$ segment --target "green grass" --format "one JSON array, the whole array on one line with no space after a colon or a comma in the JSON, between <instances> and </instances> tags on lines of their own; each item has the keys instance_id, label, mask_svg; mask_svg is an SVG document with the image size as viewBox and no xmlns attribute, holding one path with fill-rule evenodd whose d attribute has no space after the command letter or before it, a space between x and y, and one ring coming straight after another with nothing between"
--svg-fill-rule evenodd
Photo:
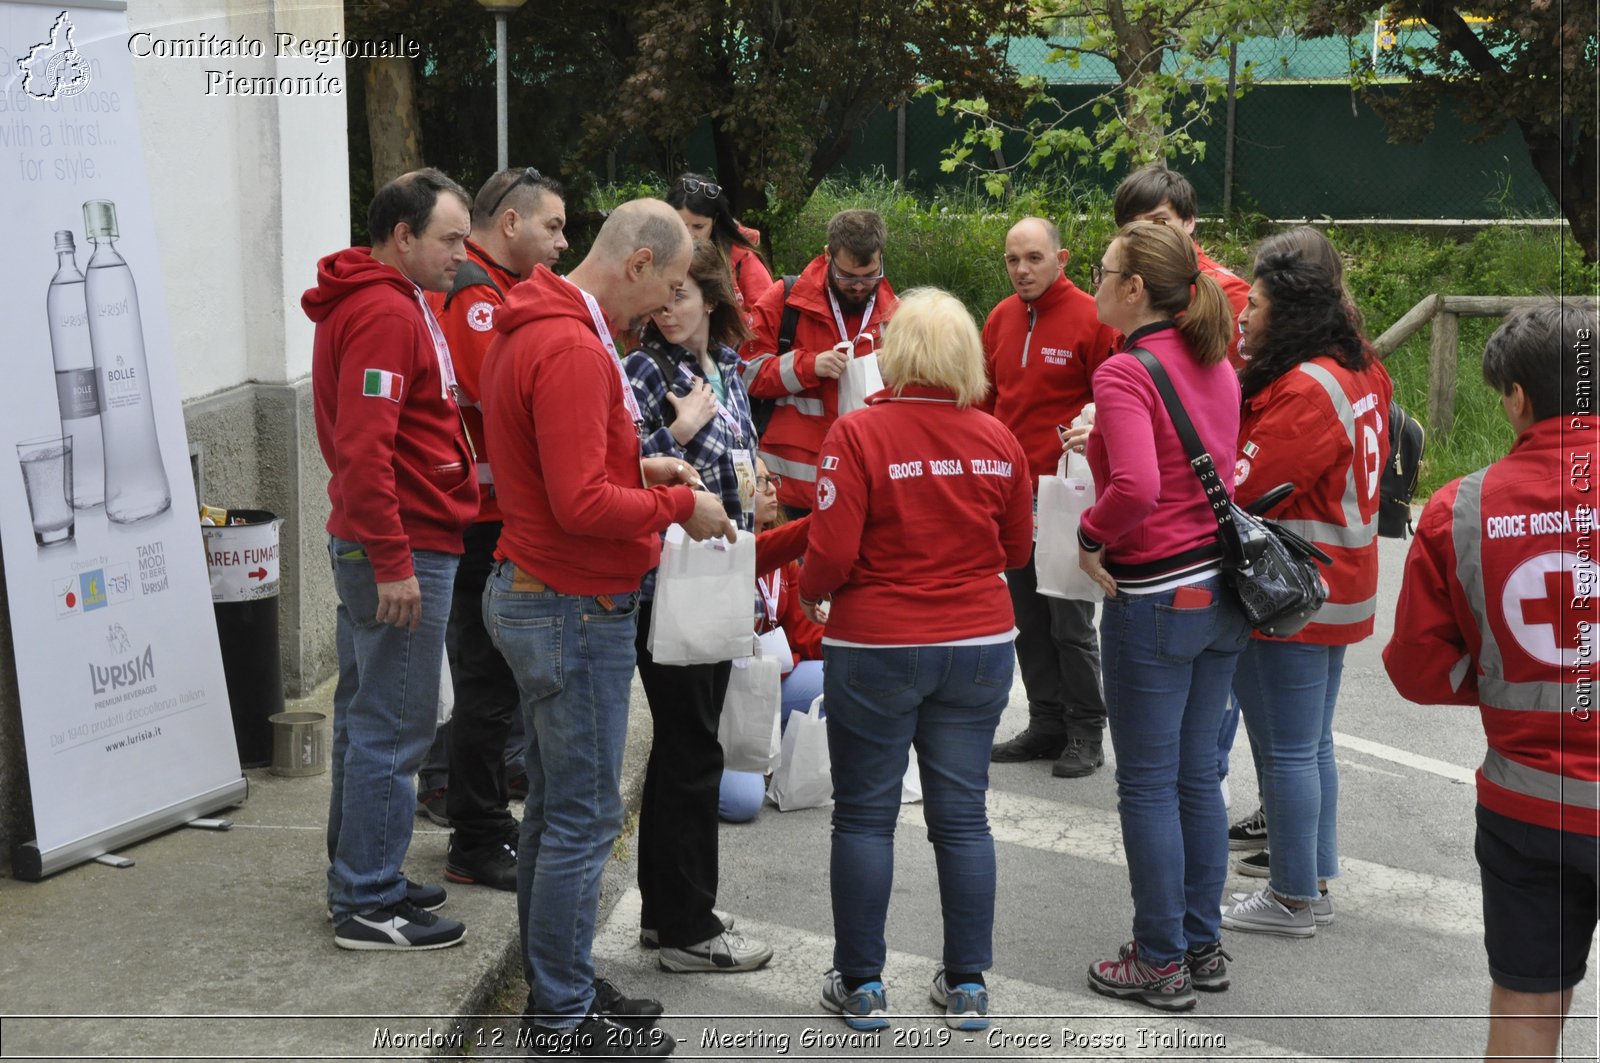
<instances>
[{"instance_id":1,"label":"green grass","mask_svg":"<svg viewBox=\"0 0 1600 1063\"><path fill-rule=\"evenodd\" d=\"M897 290L932 284L957 294L980 323L995 303L1012 292L1002 264L1004 235L1012 222L1026 214L1039 214L1055 220L1072 255L1067 272L1080 287L1088 288L1087 272L1114 232L1110 199L1101 191L1084 192L1065 185L1037 185L1002 203L977 190L943 192L931 198L912 196L882 178L850 183L825 182L806 206L767 235L774 275L797 272L825 245L825 223L836 211L857 206L875 209L884 216L889 233L888 272ZM1429 294L1474 295L1595 294L1600 291L1600 273L1584 263L1571 237L1549 227L1505 226L1462 237L1396 231L1330 229L1328 233L1346 260L1348 284L1365 317L1367 333L1375 338ZM1447 436L1428 440L1418 497L1505 454L1513 440L1496 394L1481 381L1481 351L1497 320L1461 319L1454 425ZM1277 228L1268 220L1241 215L1205 225L1197 235L1211 256L1246 276L1258 240ZM1430 331L1426 326L1386 359L1399 402L1425 423ZM646 183L603 190L592 206L607 206L627 196L660 192Z\"/></svg>"}]
</instances>

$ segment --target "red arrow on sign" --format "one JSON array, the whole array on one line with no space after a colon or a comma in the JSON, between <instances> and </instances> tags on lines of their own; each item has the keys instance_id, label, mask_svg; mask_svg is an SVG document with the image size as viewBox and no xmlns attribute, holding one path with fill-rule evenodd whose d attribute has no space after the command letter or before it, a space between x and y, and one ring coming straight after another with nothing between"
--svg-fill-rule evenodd
<instances>
[{"instance_id":1,"label":"red arrow on sign","mask_svg":"<svg viewBox=\"0 0 1600 1063\"><path fill-rule=\"evenodd\" d=\"M263 567L245 574L259 581L264 580L268 574L267 570Z\"/></svg>"}]
</instances>

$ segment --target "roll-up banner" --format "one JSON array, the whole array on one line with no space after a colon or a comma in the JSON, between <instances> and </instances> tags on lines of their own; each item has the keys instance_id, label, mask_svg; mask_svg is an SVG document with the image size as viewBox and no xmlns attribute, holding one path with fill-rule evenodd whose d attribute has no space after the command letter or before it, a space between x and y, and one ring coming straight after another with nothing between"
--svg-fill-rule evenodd
<instances>
[{"instance_id":1,"label":"roll-up banner","mask_svg":"<svg viewBox=\"0 0 1600 1063\"><path fill-rule=\"evenodd\" d=\"M0 529L36 834L12 853L16 877L34 880L243 800L247 788L239 769L214 619L165 302L123 4L53 4L0 0L0 200L6 204L6 254L0 257L0 351L7 383L0 393Z\"/></svg>"}]
</instances>

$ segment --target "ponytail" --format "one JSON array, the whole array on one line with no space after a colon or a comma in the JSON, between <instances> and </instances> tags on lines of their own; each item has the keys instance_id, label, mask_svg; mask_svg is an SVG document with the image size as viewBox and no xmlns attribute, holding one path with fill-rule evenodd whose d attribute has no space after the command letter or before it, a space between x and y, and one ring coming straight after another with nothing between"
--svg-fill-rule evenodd
<instances>
[{"instance_id":1,"label":"ponytail","mask_svg":"<svg viewBox=\"0 0 1600 1063\"><path fill-rule=\"evenodd\" d=\"M1209 274L1200 272L1194 284L1194 293L1188 310L1178 318L1178 328L1186 339L1199 364L1209 366L1225 361L1234 329L1234 319L1231 305L1217 280Z\"/></svg>"},{"instance_id":2,"label":"ponytail","mask_svg":"<svg viewBox=\"0 0 1600 1063\"><path fill-rule=\"evenodd\" d=\"M1142 277L1151 308L1175 319L1196 360L1207 367L1225 360L1234 329L1232 309L1215 277L1200 272L1194 242L1180 228L1150 222L1131 222L1120 229L1114 239L1121 241L1124 269Z\"/></svg>"}]
</instances>

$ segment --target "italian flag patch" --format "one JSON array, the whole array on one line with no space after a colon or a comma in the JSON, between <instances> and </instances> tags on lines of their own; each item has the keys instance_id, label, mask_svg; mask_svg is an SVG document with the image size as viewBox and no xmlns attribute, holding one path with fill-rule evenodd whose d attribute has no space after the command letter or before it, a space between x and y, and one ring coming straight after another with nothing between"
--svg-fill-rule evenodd
<instances>
[{"instance_id":1,"label":"italian flag patch","mask_svg":"<svg viewBox=\"0 0 1600 1063\"><path fill-rule=\"evenodd\" d=\"M1243 446L1242 451L1247 458L1253 458L1257 456L1259 452L1259 448L1251 441L1247 441Z\"/></svg>"},{"instance_id":2,"label":"italian flag patch","mask_svg":"<svg viewBox=\"0 0 1600 1063\"><path fill-rule=\"evenodd\" d=\"M403 384L403 375L376 369L365 369L362 390L362 396L386 398L396 402L400 401Z\"/></svg>"}]
</instances>

